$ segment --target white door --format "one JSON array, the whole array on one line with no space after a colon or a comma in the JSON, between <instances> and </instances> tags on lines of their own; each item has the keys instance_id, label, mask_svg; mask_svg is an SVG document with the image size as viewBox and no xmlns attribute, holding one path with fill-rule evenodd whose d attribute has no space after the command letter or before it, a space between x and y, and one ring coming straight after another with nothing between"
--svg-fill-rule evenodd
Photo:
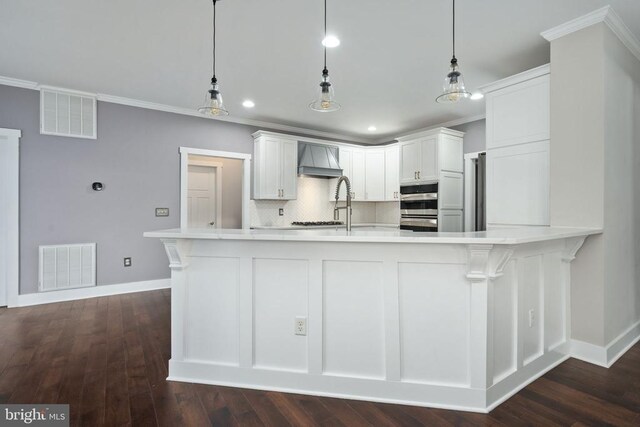
<instances>
[{"instance_id":1,"label":"white door","mask_svg":"<svg viewBox=\"0 0 640 427\"><path fill-rule=\"evenodd\" d=\"M198 166L189 165L188 190L188 228L219 228L218 220L216 216L216 168L212 167Z\"/></svg>"},{"instance_id":2,"label":"white door","mask_svg":"<svg viewBox=\"0 0 640 427\"><path fill-rule=\"evenodd\" d=\"M365 181L366 188L365 195L366 200L377 201L383 201L385 197L385 152L382 150L366 150Z\"/></svg>"},{"instance_id":3,"label":"white door","mask_svg":"<svg viewBox=\"0 0 640 427\"><path fill-rule=\"evenodd\" d=\"M417 174L420 168L421 152L420 141L408 141L400 144L400 184L413 184L417 179Z\"/></svg>"},{"instance_id":4,"label":"white door","mask_svg":"<svg viewBox=\"0 0 640 427\"><path fill-rule=\"evenodd\" d=\"M395 145L385 148L385 200L390 201L399 200L399 146Z\"/></svg>"}]
</instances>

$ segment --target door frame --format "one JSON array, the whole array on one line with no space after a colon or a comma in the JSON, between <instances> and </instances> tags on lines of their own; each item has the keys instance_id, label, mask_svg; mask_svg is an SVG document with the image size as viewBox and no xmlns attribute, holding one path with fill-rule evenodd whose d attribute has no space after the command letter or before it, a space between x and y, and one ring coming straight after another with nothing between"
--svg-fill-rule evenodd
<instances>
[{"instance_id":1,"label":"door frame","mask_svg":"<svg viewBox=\"0 0 640 427\"><path fill-rule=\"evenodd\" d=\"M221 228L222 208L222 191L223 169L223 164L219 162L208 162L197 160L187 162L189 166L193 166L210 168L215 169L216 191L216 209L215 216L216 214L215 228ZM187 224L188 222L188 211L187 213ZM187 186L187 194L188 192L188 184Z\"/></svg>"},{"instance_id":2,"label":"door frame","mask_svg":"<svg viewBox=\"0 0 640 427\"><path fill-rule=\"evenodd\" d=\"M475 176L473 173L473 160L478 159L478 156L487 151L481 151L464 154L464 231L475 231L475 190L474 192L475 184Z\"/></svg>"},{"instance_id":3,"label":"door frame","mask_svg":"<svg viewBox=\"0 0 640 427\"><path fill-rule=\"evenodd\" d=\"M181 164L180 171L180 229L188 229L187 201L188 185L188 176L189 154L197 155L235 159L242 160L243 164L242 191L242 229L250 229L249 209L250 195L251 159L251 154L185 147L180 147L179 151Z\"/></svg>"},{"instance_id":4,"label":"door frame","mask_svg":"<svg viewBox=\"0 0 640 427\"><path fill-rule=\"evenodd\" d=\"M5 209L6 215L2 215L6 222L6 238L0 237L0 245L4 246L3 251L5 255L6 267L5 277L6 289L0 292L6 292L6 302L8 307L14 307L18 305L19 285L19 144L21 136L21 130L0 128L0 163L6 163L7 167L0 168L0 199L6 201L1 209Z\"/></svg>"}]
</instances>

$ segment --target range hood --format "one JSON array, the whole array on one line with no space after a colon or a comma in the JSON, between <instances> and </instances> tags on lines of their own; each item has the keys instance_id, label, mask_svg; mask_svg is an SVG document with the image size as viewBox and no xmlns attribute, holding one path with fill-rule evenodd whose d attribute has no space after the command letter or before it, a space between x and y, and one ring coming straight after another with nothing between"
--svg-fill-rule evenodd
<instances>
[{"instance_id":1,"label":"range hood","mask_svg":"<svg viewBox=\"0 0 640 427\"><path fill-rule=\"evenodd\" d=\"M298 142L298 174L303 175L308 175L322 177L333 178L342 176L343 172L338 162L339 154L339 148L332 146L302 142Z\"/></svg>"}]
</instances>

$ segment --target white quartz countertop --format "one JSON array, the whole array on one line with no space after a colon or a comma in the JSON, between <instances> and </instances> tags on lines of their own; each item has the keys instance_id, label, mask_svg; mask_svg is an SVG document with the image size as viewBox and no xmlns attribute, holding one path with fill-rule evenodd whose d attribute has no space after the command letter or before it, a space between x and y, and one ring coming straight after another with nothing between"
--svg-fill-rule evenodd
<instances>
[{"instance_id":1,"label":"white quartz countertop","mask_svg":"<svg viewBox=\"0 0 640 427\"><path fill-rule=\"evenodd\" d=\"M224 229L174 229L145 232L144 237L171 239L237 240L288 241L317 242L355 242L390 243L424 243L447 244L502 244L507 245L528 243L599 234L603 230L590 228L543 227L503 228L479 232L447 233L422 233L382 227L371 227L367 228L356 228L349 232L344 229L324 229L282 230L270 229L266 230Z\"/></svg>"},{"instance_id":2,"label":"white quartz countertop","mask_svg":"<svg viewBox=\"0 0 640 427\"><path fill-rule=\"evenodd\" d=\"M305 226L295 225L283 226L253 226L250 228L257 230L304 230L327 229L334 229L339 228L345 229L346 225L323 225ZM360 223L358 224L352 224L352 228L374 227L387 228L393 228L398 229L400 224L368 223Z\"/></svg>"}]
</instances>

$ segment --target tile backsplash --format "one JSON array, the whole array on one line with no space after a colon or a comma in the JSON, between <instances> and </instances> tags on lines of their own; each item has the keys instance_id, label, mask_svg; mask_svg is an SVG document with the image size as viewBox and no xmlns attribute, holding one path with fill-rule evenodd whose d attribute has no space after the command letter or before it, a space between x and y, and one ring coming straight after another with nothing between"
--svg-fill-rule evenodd
<instances>
[{"instance_id":1,"label":"tile backsplash","mask_svg":"<svg viewBox=\"0 0 640 427\"><path fill-rule=\"evenodd\" d=\"M298 176L298 186L297 199L292 201L262 200L250 201L250 210L251 226L289 226L294 221L328 221L333 220L333 210L335 202L330 199L330 190L329 186L333 181L328 179L305 176ZM399 223L399 202L386 202L374 203L353 201L352 223L378 223L395 224ZM340 220L344 221L345 211L340 211ZM284 216L279 216L279 208L284 210Z\"/></svg>"}]
</instances>

